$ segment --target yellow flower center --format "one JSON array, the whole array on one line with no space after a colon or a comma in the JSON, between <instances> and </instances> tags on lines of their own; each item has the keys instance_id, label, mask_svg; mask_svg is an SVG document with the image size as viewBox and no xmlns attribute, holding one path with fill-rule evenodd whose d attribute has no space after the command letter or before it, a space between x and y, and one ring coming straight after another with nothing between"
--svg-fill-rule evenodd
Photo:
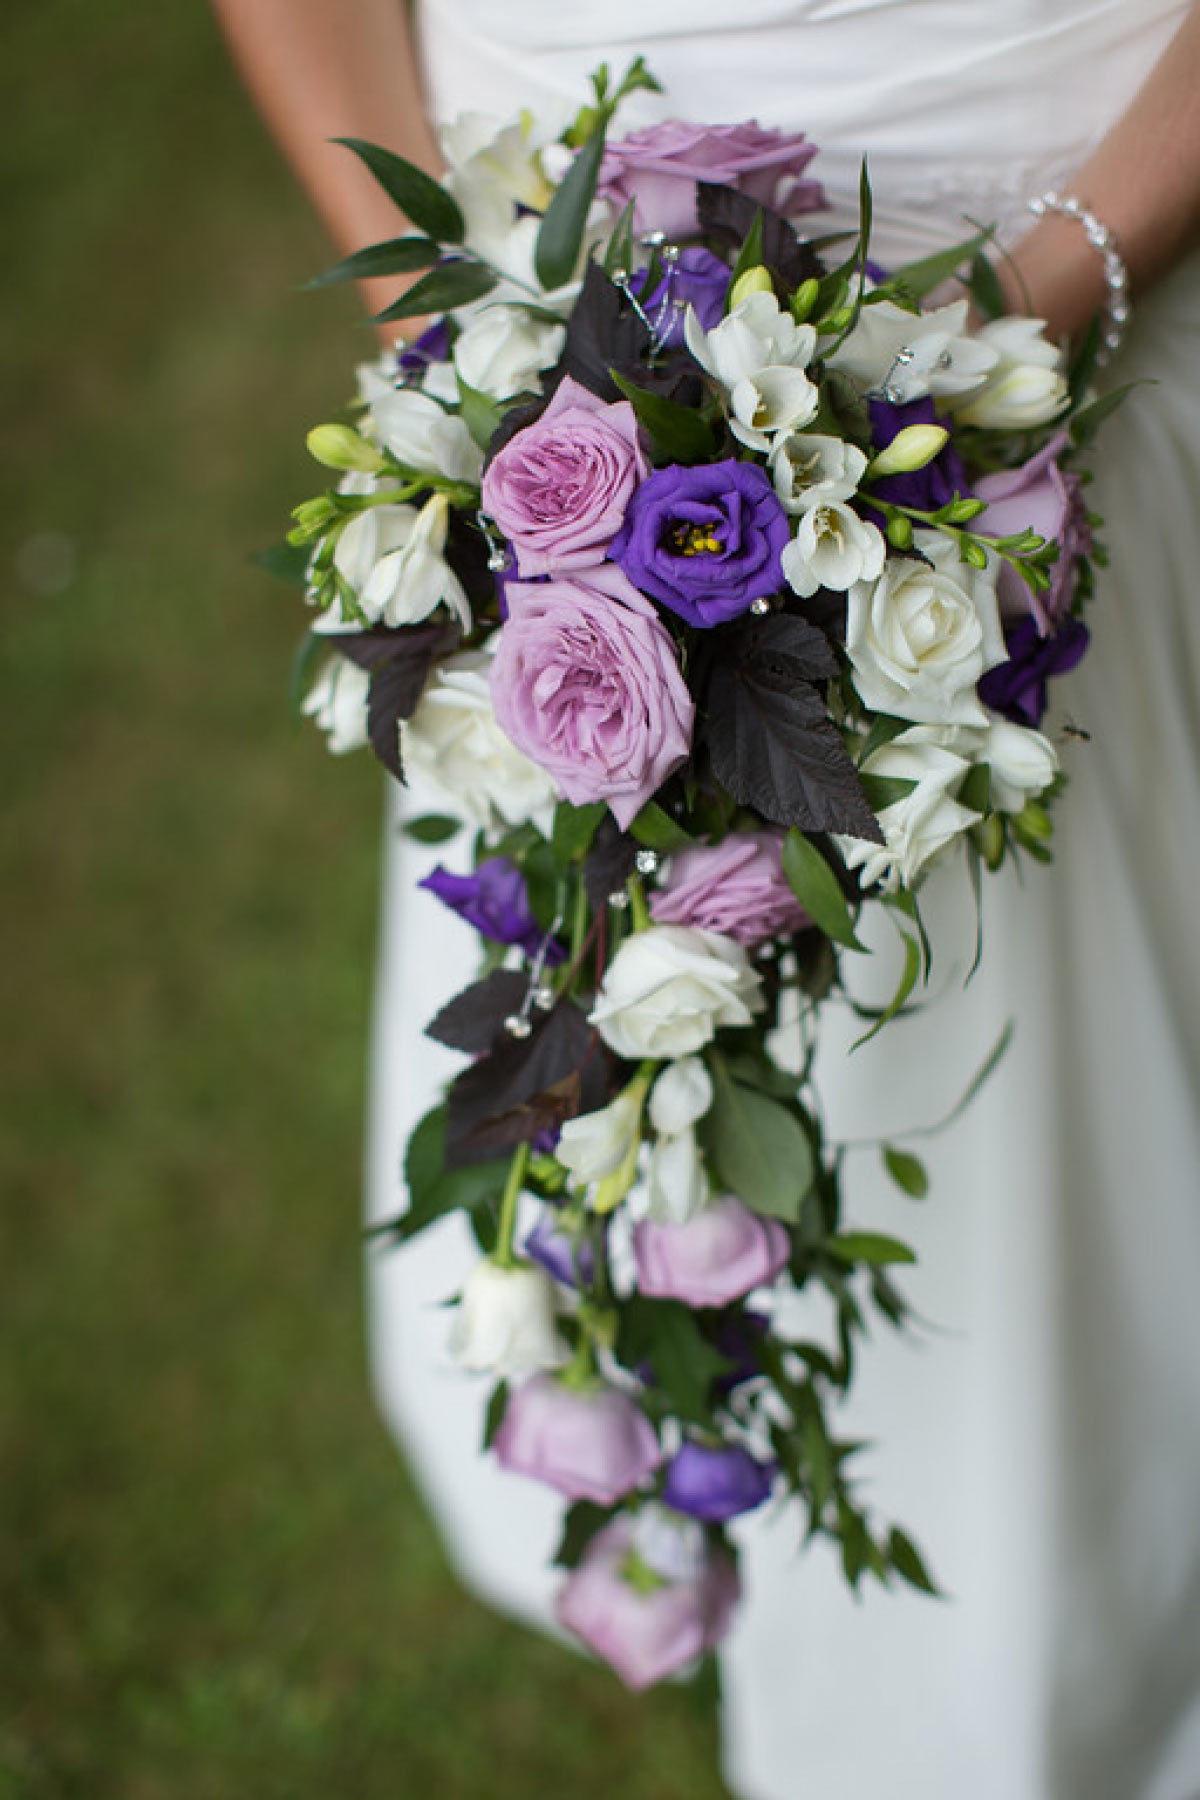
<instances>
[{"instance_id":1,"label":"yellow flower center","mask_svg":"<svg viewBox=\"0 0 1200 1800\"><path fill-rule=\"evenodd\" d=\"M720 554L725 548L723 541L717 536L712 525L707 525L679 522L672 526L668 535L670 547L674 554L689 557Z\"/></svg>"}]
</instances>

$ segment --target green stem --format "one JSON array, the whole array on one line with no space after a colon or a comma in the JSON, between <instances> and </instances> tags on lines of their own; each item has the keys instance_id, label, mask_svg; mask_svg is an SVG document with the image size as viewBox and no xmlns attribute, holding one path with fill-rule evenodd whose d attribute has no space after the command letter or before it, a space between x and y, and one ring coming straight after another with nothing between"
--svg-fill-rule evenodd
<instances>
[{"instance_id":1,"label":"green stem","mask_svg":"<svg viewBox=\"0 0 1200 1800\"><path fill-rule=\"evenodd\" d=\"M590 1338L586 1329L581 1329L576 1348L570 1362L562 1372L560 1378L564 1386L577 1391L585 1389L593 1383L596 1373L595 1358Z\"/></svg>"},{"instance_id":2,"label":"green stem","mask_svg":"<svg viewBox=\"0 0 1200 1800\"><path fill-rule=\"evenodd\" d=\"M515 1232L518 1201L527 1171L530 1157L530 1145L523 1143L517 1147L510 1166L501 1205L496 1248L492 1259L500 1268L512 1268L517 1260L515 1254Z\"/></svg>"},{"instance_id":3,"label":"green stem","mask_svg":"<svg viewBox=\"0 0 1200 1800\"><path fill-rule=\"evenodd\" d=\"M631 875L627 882L627 890L629 894L634 931L639 932L648 929L652 922L642 882L637 875Z\"/></svg>"}]
</instances>

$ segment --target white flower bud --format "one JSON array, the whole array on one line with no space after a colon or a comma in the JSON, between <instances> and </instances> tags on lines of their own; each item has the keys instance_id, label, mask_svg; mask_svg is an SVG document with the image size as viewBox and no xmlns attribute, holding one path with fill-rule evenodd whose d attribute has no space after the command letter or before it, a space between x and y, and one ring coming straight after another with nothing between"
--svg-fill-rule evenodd
<instances>
[{"instance_id":1,"label":"white flower bud","mask_svg":"<svg viewBox=\"0 0 1200 1800\"><path fill-rule=\"evenodd\" d=\"M509 1378L560 1365L565 1361L565 1349L554 1327L555 1288L551 1277L540 1268L525 1263L504 1267L484 1258L467 1278L450 1334L449 1350L466 1369Z\"/></svg>"},{"instance_id":2,"label":"white flower bud","mask_svg":"<svg viewBox=\"0 0 1200 1800\"><path fill-rule=\"evenodd\" d=\"M687 1130L709 1111L713 1100L712 1080L703 1062L696 1056L686 1056L670 1063L665 1067L654 1084L649 1103L649 1116L655 1131L664 1135L676 1135Z\"/></svg>"},{"instance_id":3,"label":"white flower bud","mask_svg":"<svg viewBox=\"0 0 1200 1800\"><path fill-rule=\"evenodd\" d=\"M947 428L926 423L910 425L902 429L872 460L869 472L872 477L882 477L917 471L926 466L940 453L950 438Z\"/></svg>"}]
</instances>

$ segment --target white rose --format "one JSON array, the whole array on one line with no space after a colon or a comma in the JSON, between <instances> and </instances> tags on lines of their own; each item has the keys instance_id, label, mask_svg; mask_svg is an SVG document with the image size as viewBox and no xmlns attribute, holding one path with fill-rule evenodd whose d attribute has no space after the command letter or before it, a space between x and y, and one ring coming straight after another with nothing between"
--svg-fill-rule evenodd
<instances>
[{"instance_id":1,"label":"white rose","mask_svg":"<svg viewBox=\"0 0 1200 1800\"><path fill-rule=\"evenodd\" d=\"M842 592L856 583L876 580L883 571L887 549L882 534L873 524L860 518L847 504L837 501L814 504L801 514L794 536L781 554L781 567L785 578L794 591L804 598L815 594L820 587Z\"/></svg>"},{"instance_id":2,"label":"white rose","mask_svg":"<svg viewBox=\"0 0 1200 1800\"><path fill-rule=\"evenodd\" d=\"M477 650L448 657L435 670L412 717L401 725L402 753L410 778L427 783L457 814L482 827L493 825L497 816L511 825L519 825L551 810L557 795L551 778L512 744L495 722L489 680L490 656Z\"/></svg>"},{"instance_id":3,"label":"white rose","mask_svg":"<svg viewBox=\"0 0 1200 1800\"><path fill-rule=\"evenodd\" d=\"M1013 316L994 321L979 329L978 338L996 352L997 360L984 385L968 397L966 404L954 406L955 417L967 424L1005 430L1021 430L1047 423L1060 413L1069 400L1068 384L1062 371L1062 353L1045 337L1043 320Z\"/></svg>"},{"instance_id":4,"label":"white rose","mask_svg":"<svg viewBox=\"0 0 1200 1800\"><path fill-rule=\"evenodd\" d=\"M554 1326L555 1285L544 1270L526 1263L504 1268L487 1259L478 1263L466 1280L448 1342L451 1353L468 1370L510 1378L563 1364L566 1352Z\"/></svg>"},{"instance_id":5,"label":"white rose","mask_svg":"<svg viewBox=\"0 0 1200 1800\"><path fill-rule=\"evenodd\" d=\"M711 1196L711 1186L693 1129L689 1128L677 1134L660 1137L652 1148L648 1172L648 1215L656 1224L685 1225L702 1210Z\"/></svg>"},{"instance_id":6,"label":"white rose","mask_svg":"<svg viewBox=\"0 0 1200 1800\"><path fill-rule=\"evenodd\" d=\"M366 746L368 742L367 717L367 698L369 679L367 672L339 655L329 663L305 698L303 709L328 736L328 749L334 754L344 754Z\"/></svg>"},{"instance_id":7,"label":"white rose","mask_svg":"<svg viewBox=\"0 0 1200 1800\"><path fill-rule=\"evenodd\" d=\"M642 1107L645 1095L645 1084L634 1082L604 1108L570 1119L563 1125L555 1152L558 1161L581 1183L597 1182L617 1172L640 1137Z\"/></svg>"},{"instance_id":8,"label":"white rose","mask_svg":"<svg viewBox=\"0 0 1200 1800\"><path fill-rule=\"evenodd\" d=\"M657 1078L650 1096L649 1111L651 1122L656 1132L665 1135L676 1135L687 1130L709 1111L713 1100L713 1084L707 1069L699 1057L687 1056L668 1064Z\"/></svg>"},{"instance_id":9,"label":"white rose","mask_svg":"<svg viewBox=\"0 0 1200 1800\"><path fill-rule=\"evenodd\" d=\"M849 374L865 392L879 391L893 404L904 404L929 396L952 396L978 389L999 360L998 348L967 332L968 303L964 300L921 314L910 313L888 301L863 306L852 332L827 359L830 366Z\"/></svg>"},{"instance_id":10,"label":"white rose","mask_svg":"<svg viewBox=\"0 0 1200 1800\"><path fill-rule=\"evenodd\" d=\"M891 893L901 884L911 889L926 866L982 815L959 804L955 796L970 767L969 759L944 745L947 734L934 727L919 726L904 732L872 754L862 765L864 773L913 782L915 787L904 797L880 810L877 816L886 841L882 846L862 839L839 836L837 840L848 867L860 869L860 883L866 888L878 882Z\"/></svg>"},{"instance_id":11,"label":"white rose","mask_svg":"<svg viewBox=\"0 0 1200 1800\"><path fill-rule=\"evenodd\" d=\"M777 442L769 460L777 493L786 511L800 513L815 505L846 501L855 493L869 460L860 448L847 441L817 433L793 432Z\"/></svg>"},{"instance_id":12,"label":"white rose","mask_svg":"<svg viewBox=\"0 0 1200 1800\"><path fill-rule=\"evenodd\" d=\"M590 1020L617 1054L630 1059L683 1057L710 1042L718 1026L745 1026L762 1006L761 983L741 946L717 933L686 927L659 925L636 933L620 947L608 968Z\"/></svg>"},{"instance_id":13,"label":"white rose","mask_svg":"<svg viewBox=\"0 0 1200 1800\"><path fill-rule=\"evenodd\" d=\"M565 327L532 318L525 308L492 304L471 317L454 345L454 363L466 386L500 401L526 391L537 391L540 372L556 363L565 340Z\"/></svg>"},{"instance_id":14,"label":"white rose","mask_svg":"<svg viewBox=\"0 0 1200 1800\"><path fill-rule=\"evenodd\" d=\"M867 707L918 722L987 724L987 716L974 690L982 673L1007 657L995 593L996 560L993 556L983 571L961 561L953 542L940 532L914 533L915 557L889 557L878 580L857 582L848 593L846 650L854 668L854 685Z\"/></svg>"},{"instance_id":15,"label":"white rose","mask_svg":"<svg viewBox=\"0 0 1200 1800\"><path fill-rule=\"evenodd\" d=\"M374 365L359 370L360 390L368 405L373 436L406 467L437 473L451 480L473 483L478 482L483 456L460 417L449 415L437 401L416 389L397 386Z\"/></svg>"},{"instance_id":16,"label":"white rose","mask_svg":"<svg viewBox=\"0 0 1200 1800\"><path fill-rule=\"evenodd\" d=\"M984 736L978 759L987 763L991 773L990 796L992 805L1001 811L1020 813L1028 800L1040 795L1053 780L1059 766L1057 752L1043 733L1004 719L994 719Z\"/></svg>"}]
</instances>

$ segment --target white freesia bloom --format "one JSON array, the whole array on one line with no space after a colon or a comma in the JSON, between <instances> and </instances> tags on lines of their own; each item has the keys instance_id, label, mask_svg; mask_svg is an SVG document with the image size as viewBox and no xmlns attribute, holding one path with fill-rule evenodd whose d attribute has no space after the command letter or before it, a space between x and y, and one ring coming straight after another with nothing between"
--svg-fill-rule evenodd
<instances>
[{"instance_id":1,"label":"white freesia bloom","mask_svg":"<svg viewBox=\"0 0 1200 1800\"><path fill-rule=\"evenodd\" d=\"M358 596L360 607L370 622L395 627L423 622L442 602L455 614L466 632L471 628L471 609L460 580L444 559L450 507L445 494L434 494L418 512L411 507L375 509L352 521L341 536L384 510L392 514L409 513L412 520L402 532L398 521L391 521L391 535L402 540L379 556ZM334 559L337 564L341 547L340 542Z\"/></svg>"},{"instance_id":2,"label":"white freesia bloom","mask_svg":"<svg viewBox=\"0 0 1200 1800\"><path fill-rule=\"evenodd\" d=\"M1043 734L1033 729L1002 718L994 718L984 734L976 759L987 763L991 773L990 796L992 805L1000 811L1019 813L1028 801L1040 795L1052 782L1059 768L1059 760L1054 747Z\"/></svg>"},{"instance_id":3,"label":"white freesia bloom","mask_svg":"<svg viewBox=\"0 0 1200 1800\"><path fill-rule=\"evenodd\" d=\"M982 327L977 336L997 353L997 361L983 386L966 398L965 403L951 402L956 418L965 423L989 428L1019 430L1035 427L1056 418L1070 400L1061 351L1045 337L1043 320L1015 316L998 319Z\"/></svg>"},{"instance_id":4,"label":"white freesia bloom","mask_svg":"<svg viewBox=\"0 0 1200 1800\"><path fill-rule=\"evenodd\" d=\"M763 1004L760 979L741 946L720 934L689 927L658 925L636 933L621 946L609 966L590 1020L617 1054L631 1059L684 1057L710 1041L719 1026L746 1026Z\"/></svg>"},{"instance_id":5,"label":"white freesia bloom","mask_svg":"<svg viewBox=\"0 0 1200 1800\"><path fill-rule=\"evenodd\" d=\"M848 501L856 491L869 460L863 451L848 441L822 434L793 432L777 441L770 458L770 465L778 497L789 513L801 513L813 506Z\"/></svg>"},{"instance_id":6,"label":"white freesia bloom","mask_svg":"<svg viewBox=\"0 0 1200 1800\"><path fill-rule=\"evenodd\" d=\"M560 355L565 338L565 327L531 317L525 308L503 304L486 306L470 317L454 346L454 363L466 386L500 401L539 388L539 372L552 366Z\"/></svg>"},{"instance_id":7,"label":"white freesia bloom","mask_svg":"<svg viewBox=\"0 0 1200 1800\"><path fill-rule=\"evenodd\" d=\"M839 836L837 840L848 867L860 869L860 883L866 888L878 882L891 893L902 883L910 889L926 867L981 815L960 804L955 797L970 767L970 759L945 745L946 734L937 727L919 726L906 731L872 754L863 764L864 773L913 782L915 787L905 796L880 810L877 816L886 841L882 846L855 837Z\"/></svg>"},{"instance_id":8,"label":"white freesia bloom","mask_svg":"<svg viewBox=\"0 0 1200 1800\"><path fill-rule=\"evenodd\" d=\"M410 541L418 515L417 509L406 503L394 504L385 502L350 517L339 532L334 553L334 566L361 606L364 592L374 570L382 558L403 548ZM334 632L360 628L357 622L343 619L340 603L335 603L312 623L315 632ZM356 475L346 477L338 484L339 492L366 494L392 487L390 479L378 482L374 476Z\"/></svg>"},{"instance_id":9,"label":"white freesia bloom","mask_svg":"<svg viewBox=\"0 0 1200 1800\"><path fill-rule=\"evenodd\" d=\"M680 1133L658 1137L651 1152L648 1170L648 1215L656 1224L685 1225L702 1210L711 1196L711 1186L693 1129L689 1127Z\"/></svg>"},{"instance_id":10,"label":"white freesia bloom","mask_svg":"<svg viewBox=\"0 0 1200 1800\"><path fill-rule=\"evenodd\" d=\"M449 415L435 399L412 388L397 388L377 367L369 366L359 370L360 388L368 407L373 437L407 467L438 474L455 481L478 482L483 456L460 417Z\"/></svg>"},{"instance_id":11,"label":"white freesia bloom","mask_svg":"<svg viewBox=\"0 0 1200 1800\"><path fill-rule=\"evenodd\" d=\"M328 749L334 754L344 754L366 746L368 742L367 717L367 698L369 679L367 672L343 657L337 656L329 663L305 698L303 709L328 736Z\"/></svg>"},{"instance_id":12,"label":"white freesia bloom","mask_svg":"<svg viewBox=\"0 0 1200 1800\"><path fill-rule=\"evenodd\" d=\"M649 1101L649 1116L655 1131L664 1135L675 1135L686 1131L708 1112L713 1102L713 1084L707 1068L697 1056L686 1056L670 1063L663 1069L655 1082Z\"/></svg>"},{"instance_id":13,"label":"white freesia bloom","mask_svg":"<svg viewBox=\"0 0 1200 1800\"><path fill-rule=\"evenodd\" d=\"M878 580L855 582L848 594L846 650L854 669L853 683L867 707L921 723L985 725L989 719L974 689L984 671L1005 659L1006 653L996 598L996 558L983 571L961 561L953 541L935 530L914 533L915 556L889 557Z\"/></svg>"},{"instance_id":14,"label":"white freesia bloom","mask_svg":"<svg viewBox=\"0 0 1200 1800\"><path fill-rule=\"evenodd\" d=\"M812 505L801 514L794 536L781 554L781 567L785 578L797 595L809 597L822 587L842 592L856 583L874 581L882 574L886 557L886 545L883 536L871 522L863 520L846 503L834 501Z\"/></svg>"},{"instance_id":15,"label":"white freesia bloom","mask_svg":"<svg viewBox=\"0 0 1200 1800\"><path fill-rule=\"evenodd\" d=\"M770 366L759 370L751 377L740 379L730 391L730 429L736 438L749 447L767 454L780 434L794 431L811 421L817 411L819 400L818 391L802 369L786 366Z\"/></svg>"},{"instance_id":16,"label":"white freesia bloom","mask_svg":"<svg viewBox=\"0 0 1200 1800\"><path fill-rule=\"evenodd\" d=\"M466 1369L510 1378L561 1365L567 1358L554 1324L555 1288L551 1277L543 1270L527 1263L505 1268L487 1259L478 1263L467 1278L450 1334L449 1350Z\"/></svg>"},{"instance_id":17,"label":"white freesia bloom","mask_svg":"<svg viewBox=\"0 0 1200 1800\"><path fill-rule=\"evenodd\" d=\"M685 338L692 355L725 390L730 399L732 432L746 445L767 452L778 434L796 431L814 417L820 399L816 388L804 372L816 349L816 331L810 324L799 325L781 308L772 293L757 292L746 296L715 329L706 333L690 305L685 313Z\"/></svg>"},{"instance_id":18,"label":"white freesia bloom","mask_svg":"<svg viewBox=\"0 0 1200 1800\"><path fill-rule=\"evenodd\" d=\"M485 652L459 652L437 666L411 719L401 726L402 752L411 781L428 785L457 815L486 828L500 818L514 826L548 814L557 797L552 780L511 743L496 722L492 706L489 673L491 659Z\"/></svg>"},{"instance_id":19,"label":"white freesia bloom","mask_svg":"<svg viewBox=\"0 0 1200 1800\"><path fill-rule=\"evenodd\" d=\"M827 359L831 366L848 374L866 392L887 390L887 397L899 405L923 398L966 394L980 387L999 360L999 349L967 333L968 302L963 300L922 314L912 314L888 301L863 307L852 332Z\"/></svg>"},{"instance_id":20,"label":"white freesia bloom","mask_svg":"<svg viewBox=\"0 0 1200 1800\"><path fill-rule=\"evenodd\" d=\"M633 1083L604 1108L567 1120L562 1127L555 1153L557 1160L581 1183L598 1182L615 1173L625 1161L639 1137L644 1090Z\"/></svg>"}]
</instances>

